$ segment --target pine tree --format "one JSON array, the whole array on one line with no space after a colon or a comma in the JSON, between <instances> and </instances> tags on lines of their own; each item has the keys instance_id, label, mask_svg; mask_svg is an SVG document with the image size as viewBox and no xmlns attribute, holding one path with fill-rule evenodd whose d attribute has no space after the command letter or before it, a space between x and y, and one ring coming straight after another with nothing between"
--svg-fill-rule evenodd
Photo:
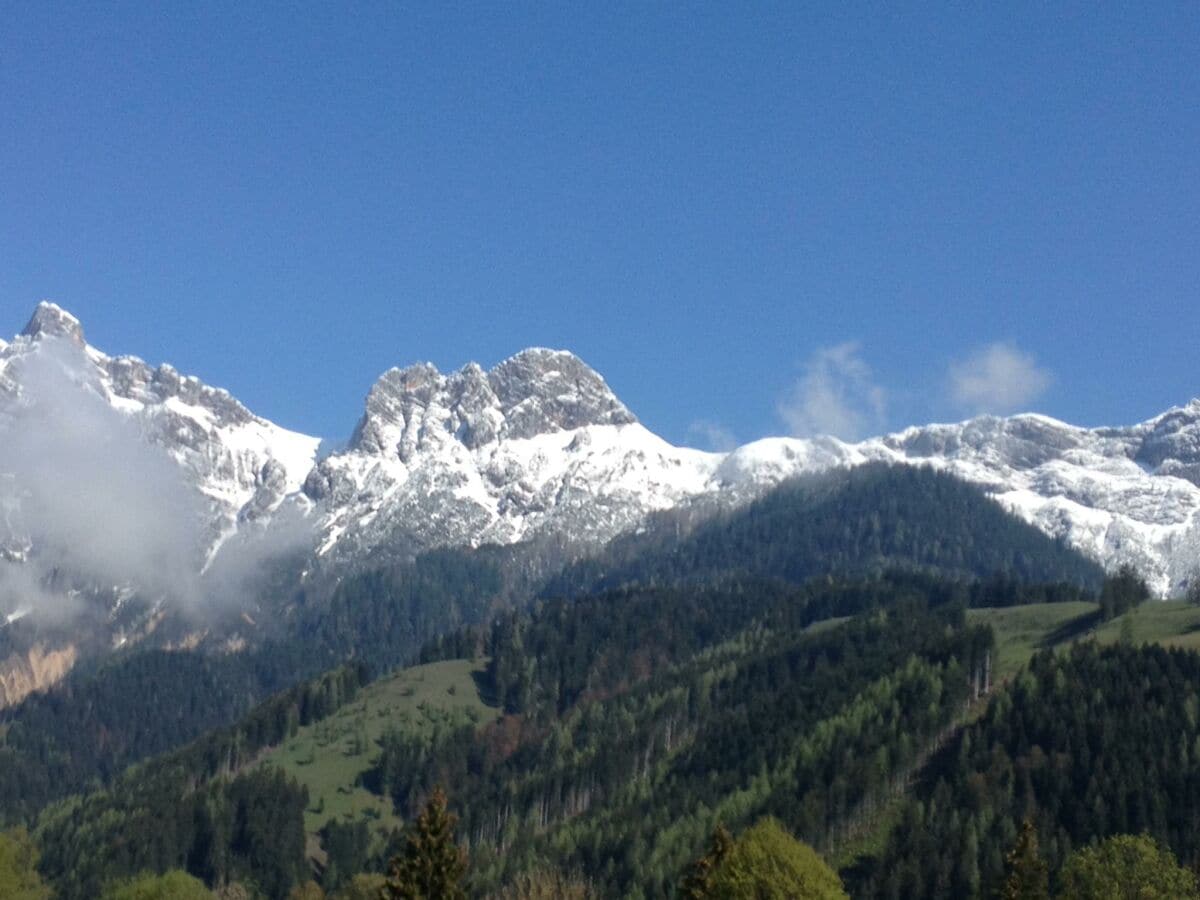
<instances>
[{"instance_id":1,"label":"pine tree","mask_svg":"<svg viewBox=\"0 0 1200 900\"><path fill-rule=\"evenodd\" d=\"M718 825L712 837L708 852L691 864L681 885L680 896L689 900L701 900L709 896L714 871L726 857L733 846L734 841L731 834L722 823Z\"/></svg>"},{"instance_id":2,"label":"pine tree","mask_svg":"<svg viewBox=\"0 0 1200 900\"><path fill-rule=\"evenodd\" d=\"M1049 896L1047 864L1041 859L1038 849L1038 840L1036 828L1031 820L1026 819L1015 844L1006 857L1008 877L1001 893L1002 900L1048 900Z\"/></svg>"},{"instance_id":3,"label":"pine tree","mask_svg":"<svg viewBox=\"0 0 1200 900\"><path fill-rule=\"evenodd\" d=\"M388 879L380 894L382 900L464 900L467 896L463 883L467 867L466 853L454 842L454 830L458 817L448 812L446 795L440 787L434 790L424 808L408 831L403 851L390 861Z\"/></svg>"},{"instance_id":4,"label":"pine tree","mask_svg":"<svg viewBox=\"0 0 1200 900\"><path fill-rule=\"evenodd\" d=\"M1186 601L1193 605L1200 605L1200 569L1191 575L1185 595Z\"/></svg>"}]
</instances>

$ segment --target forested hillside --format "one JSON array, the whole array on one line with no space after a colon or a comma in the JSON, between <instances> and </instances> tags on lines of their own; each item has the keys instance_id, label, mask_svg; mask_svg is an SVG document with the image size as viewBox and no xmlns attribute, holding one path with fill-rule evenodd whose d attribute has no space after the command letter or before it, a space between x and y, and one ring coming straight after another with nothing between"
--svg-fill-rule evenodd
<instances>
[{"instance_id":1,"label":"forested hillside","mask_svg":"<svg viewBox=\"0 0 1200 900\"><path fill-rule=\"evenodd\" d=\"M437 551L408 564L348 576L324 600L295 597L294 622L275 636L240 653L130 649L95 667L80 667L55 688L0 714L0 825L22 820L48 802L97 780L105 782L135 762L179 746L213 728L229 724L268 696L348 661L364 665L376 675L413 660L430 636L484 619L501 592L502 568L491 551Z\"/></svg>"},{"instance_id":2,"label":"forested hillside","mask_svg":"<svg viewBox=\"0 0 1200 900\"><path fill-rule=\"evenodd\" d=\"M561 867L581 869L623 897L668 894L719 820L739 828L772 813L811 844L825 844L917 760L923 748L963 711L992 644L989 630L966 626L960 606L932 608L910 584L865 588L882 605L842 625L809 633L791 617L792 604L765 608L741 631L692 617L694 597L683 591L596 601L556 643L554 627L532 620L498 624L490 641L492 688L511 711L507 719L478 733L467 728L428 743L398 733L385 738L374 786L390 794L408 815L435 783L461 785L457 803L482 881L499 881L549 855ZM629 618L658 636L640 647L627 639L623 610L643 604L649 608ZM707 596L713 608L747 598ZM561 608L542 610L555 622Z\"/></svg>"},{"instance_id":3,"label":"forested hillside","mask_svg":"<svg viewBox=\"0 0 1200 900\"><path fill-rule=\"evenodd\" d=\"M496 721L428 731L385 730L363 785L394 801L400 818L409 819L436 784L453 785L453 803L473 850L477 883L497 886L542 860L587 871L599 883L624 893L668 893L718 820L741 826L771 812L813 842L824 842L918 759L924 746L961 713L992 644L990 631L965 625L958 587L910 575L899 579L791 588L769 583L692 591L660 589L612 594L503 617L485 632L467 631L439 647L476 646L491 656L482 691L499 702ZM37 835L44 848L43 868L66 897L83 897L104 879L133 874L142 868L184 868L212 883L233 876L283 886L284 872L254 854L221 817L236 807L238 792L259 789L266 775L236 775L261 747L282 742L302 724L352 702L362 676L358 670L281 697L238 726L131 772L110 789L54 806L41 816ZM294 860L308 798L302 790L271 781L282 797L296 796L287 826L272 826L273 852ZM839 627L807 631L813 618L864 611ZM113 856L102 849L135 833L139 850ZM330 819L323 836L336 835L344 820Z\"/></svg>"},{"instance_id":4,"label":"forested hillside","mask_svg":"<svg viewBox=\"0 0 1200 900\"><path fill-rule=\"evenodd\" d=\"M1003 576L1025 583L1062 583L1097 589L1104 574L1099 565L1004 511L977 488L929 468L876 464L800 478L785 484L745 508L703 519L689 531L682 513L666 513L641 532L616 539L603 553L570 566L544 589L546 595L592 592L629 583L700 582L732 572L797 582L827 574L877 575L895 569L934 571L953 578L980 579Z\"/></svg>"},{"instance_id":5,"label":"forested hillside","mask_svg":"<svg viewBox=\"0 0 1200 900\"><path fill-rule=\"evenodd\" d=\"M1200 653L1152 646L1100 646L1084 641L1067 652L1041 652L1008 691L999 694L979 721L966 728L930 762L879 856L863 860L848 874L854 896L897 898L994 896L1005 878L1005 851L1015 843L1023 819L1031 819L1039 830L1041 854L1055 873L1072 850L1113 834L1149 834L1171 848L1187 867L1200 860Z\"/></svg>"}]
</instances>

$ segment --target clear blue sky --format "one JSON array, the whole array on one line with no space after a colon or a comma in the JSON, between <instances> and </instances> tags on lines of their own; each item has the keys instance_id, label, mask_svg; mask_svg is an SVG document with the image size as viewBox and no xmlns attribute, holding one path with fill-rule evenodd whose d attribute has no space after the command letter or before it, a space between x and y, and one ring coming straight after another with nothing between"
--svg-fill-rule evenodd
<instances>
[{"instance_id":1,"label":"clear blue sky","mask_svg":"<svg viewBox=\"0 0 1200 900\"><path fill-rule=\"evenodd\" d=\"M37 299L51 298L80 315L94 345L172 364L231 390L256 411L292 427L335 438L348 435L370 383L388 366L428 359L447 370L474 359L488 366L529 344L571 348L596 367L648 426L677 442L743 440L791 429L858 433L1023 406L1085 424L1132 422L1200 394L1200 4L926 4L922 12L856 4L468 4L446 12L441 4L9 3L0 6L0 334L17 332Z\"/></svg>"}]
</instances>

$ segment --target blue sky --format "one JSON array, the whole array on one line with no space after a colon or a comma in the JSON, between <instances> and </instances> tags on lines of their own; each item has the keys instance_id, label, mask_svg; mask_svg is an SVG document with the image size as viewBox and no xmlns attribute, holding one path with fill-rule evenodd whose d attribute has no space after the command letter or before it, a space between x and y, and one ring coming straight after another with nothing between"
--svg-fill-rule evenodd
<instances>
[{"instance_id":1,"label":"blue sky","mask_svg":"<svg viewBox=\"0 0 1200 900\"><path fill-rule=\"evenodd\" d=\"M1030 408L1084 424L1135 422L1200 392L1200 4L930 4L919 10L852 4L462 4L292 4L6 3L0 37L0 308L6 333L18 331L37 300L50 297L82 317L92 344L197 373L281 424L334 438L348 435L372 380L387 367L427 359L446 370L475 359L488 366L528 345L567 347L592 363L647 425L675 442L723 444L775 433L829 431L851 436L982 411Z\"/></svg>"}]
</instances>

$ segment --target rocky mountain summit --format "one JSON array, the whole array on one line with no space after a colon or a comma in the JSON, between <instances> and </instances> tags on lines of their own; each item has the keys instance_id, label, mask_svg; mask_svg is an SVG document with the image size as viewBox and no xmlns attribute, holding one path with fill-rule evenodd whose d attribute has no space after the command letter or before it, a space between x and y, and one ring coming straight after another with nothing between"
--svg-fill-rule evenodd
<instances>
[{"instance_id":1,"label":"rocky mountain summit","mask_svg":"<svg viewBox=\"0 0 1200 900\"><path fill-rule=\"evenodd\" d=\"M487 373L474 363L446 376L427 363L388 371L370 389L364 412L348 448L321 461L305 480L304 490L320 523L321 551L355 556L391 547L418 549L447 544L509 543L539 538L586 544L600 542L633 525L652 510L670 508L704 491L718 456L671 446L642 427L597 374L571 353L530 348L501 363Z\"/></svg>"}]
</instances>

